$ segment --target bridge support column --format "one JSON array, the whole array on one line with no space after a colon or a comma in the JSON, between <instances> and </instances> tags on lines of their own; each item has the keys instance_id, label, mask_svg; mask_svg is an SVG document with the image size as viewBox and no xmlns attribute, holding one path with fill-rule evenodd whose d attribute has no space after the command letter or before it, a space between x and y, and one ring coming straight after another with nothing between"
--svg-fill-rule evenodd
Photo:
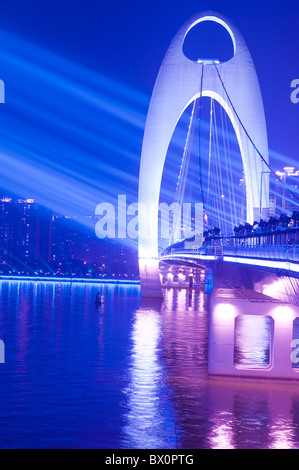
<instances>
[{"instance_id":1,"label":"bridge support column","mask_svg":"<svg viewBox=\"0 0 299 470\"><path fill-rule=\"evenodd\" d=\"M180 288L184 287L184 285L185 275L183 273L179 273L178 276L178 284Z\"/></svg>"},{"instance_id":2,"label":"bridge support column","mask_svg":"<svg viewBox=\"0 0 299 470\"><path fill-rule=\"evenodd\" d=\"M156 299L162 299L163 296L160 277L159 270L159 259L139 259L139 267L140 275L141 291L143 299L149 298Z\"/></svg>"},{"instance_id":3,"label":"bridge support column","mask_svg":"<svg viewBox=\"0 0 299 470\"><path fill-rule=\"evenodd\" d=\"M172 287L173 283L173 274L170 272L168 272L167 277L167 287Z\"/></svg>"},{"instance_id":4,"label":"bridge support column","mask_svg":"<svg viewBox=\"0 0 299 470\"><path fill-rule=\"evenodd\" d=\"M211 298L210 306L209 333L208 375L218 377L234 377L261 378L277 380L290 379L299 381L298 353L299 340L296 336L296 329L294 321L299 318L299 308L293 305L283 303L277 300L254 291L238 289L215 289Z\"/></svg>"},{"instance_id":5,"label":"bridge support column","mask_svg":"<svg viewBox=\"0 0 299 470\"><path fill-rule=\"evenodd\" d=\"M212 293L214 286L214 271L213 267L209 266L207 266L205 270L205 292L208 294L212 294Z\"/></svg>"}]
</instances>

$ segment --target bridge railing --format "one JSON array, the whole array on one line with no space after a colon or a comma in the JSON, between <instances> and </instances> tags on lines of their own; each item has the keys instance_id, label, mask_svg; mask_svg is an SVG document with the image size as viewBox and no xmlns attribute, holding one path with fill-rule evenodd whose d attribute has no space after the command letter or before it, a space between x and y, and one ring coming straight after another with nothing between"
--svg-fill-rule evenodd
<instances>
[{"instance_id":1,"label":"bridge railing","mask_svg":"<svg viewBox=\"0 0 299 470\"><path fill-rule=\"evenodd\" d=\"M247 257L249 258L264 259L279 260L292 262L299 263L299 245L252 245L250 246L238 246L224 247L223 253L227 256Z\"/></svg>"},{"instance_id":2,"label":"bridge railing","mask_svg":"<svg viewBox=\"0 0 299 470\"><path fill-rule=\"evenodd\" d=\"M205 246L196 246L196 245L192 248L187 248L189 249L181 248L177 249L173 248L170 252L163 252L161 253L161 257L165 256L169 256L182 255L182 254L187 255L189 254L194 255L198 255L213 256L221 258L223 255L223 251L224 247L220 245L218 246L209 245Z\"/></svg>"},{"instance_id":3,"label":"bridge railing","mask_svg":"<svg viewBox=\"0 0 299 470\"><path fill-rule=\"evenodd\" d=\"M188 249L172 249L170 253L165 253L164 256L186 255L196 256L200 255L207 256L213 256L218 259L220 259L224 256L241 257L247 258L264 259L282 261L286 261L294 263L299 263L299 245L258 245L234 246L236 245L228 246L215 246L209 245L200 247L196 246Z\"/></svg>"}]
</instances>

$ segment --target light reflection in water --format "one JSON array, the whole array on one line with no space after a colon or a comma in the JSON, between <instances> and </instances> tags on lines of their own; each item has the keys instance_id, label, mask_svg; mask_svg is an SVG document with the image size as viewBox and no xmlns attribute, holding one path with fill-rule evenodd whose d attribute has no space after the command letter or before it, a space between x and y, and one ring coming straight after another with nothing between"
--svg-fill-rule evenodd
<instances>
[{"instance_id":1,"label":"light reflection in water","mask_svg":"<svg viewBox=\"0 0 299 470\"><path fill-rule=\"evenodd\" d=\"M271 426L270 437L272 442L271 449L294 449L294 431L292 426L289 425L289 419L279 418L276 423Z\"/></svg>"},{"instance_id":2,"label":"light reflection in water","mask_svg":"<svg viewBox=\"0 0 299 470\"><path fill-rule=\"evenodd\" d=\"M211 434L211 447L214 449L234 449L234 446L232 442L233 432L232 425L231 427L232 416L231 414L223 413L218 416L219 424L215 426Z\"/></svg>"},{"instance_id":3,"label":"light reflection in water","mask_svg":"<svg viewBox=\"0 0 299 470\"><path fill-rule=\"evenodd\" d=\"M264 368L268 366L270 362L271 330L271 317L256 315L238 315L235 320L235 339L234 362L236 366L250 368Z\"/></svg>"},{"instance_id":4,"label":"light reflection in water","mask_svg":"<svg viewBox=\"0 0 299 470\"><path fill-rule=\"evenodd\" d=\"M159 311L144 307L136 312L132 335L132 361L130 369L130 382L128 387L125 391L128 400L127 405L128 409L127 418L127 424L124 429L125 439L131 447L148 449L172 447L172 442L169 442L169 431L167 428L171 427L173 432L170 435L174 434L174 421L171 416L172 411L170 406L167 410L167 418L165 419L165 409L163 393L164 385L164 370L159 355L159 344L161 333L161 323Z\"/></svg>"},{"instance_id":5,"label":"light reflection in water","mask_svg":"<svg viewBox=\"0 0 299 470\"><path fill-rule=\"evenodd\" d=\"M298 317L294 319L293 324L293 335L292 339L295 340L296 340L296 345L299 340L299 317ZM299 368L298 353L296 352L294 352L295 357L296 358L292 357L292 367L293 369L297 369Z\"/></svg>"}]
</instances>

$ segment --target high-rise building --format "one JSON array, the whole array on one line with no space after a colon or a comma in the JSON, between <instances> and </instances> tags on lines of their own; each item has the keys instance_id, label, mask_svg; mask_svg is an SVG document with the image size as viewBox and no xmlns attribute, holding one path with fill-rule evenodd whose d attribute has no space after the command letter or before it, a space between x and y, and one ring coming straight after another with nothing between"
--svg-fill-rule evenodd
<instances>
[{"instance_id":1,"label":"high-rise building","mask_svg":"<svg viewBox=\"0 0 299 470\"><path fill-rule=\"evenodd\" d=\"M73 260L78 258L77 253L79 246L78 239L79 241L79 230L76 222L73 218L59 215L52 215L52 238L51 259L54 261L58 261Z\"/></svg>"},{"instance_id":2,"label":"high-rise building","mask_svg":"<svg viewBox=\"0 0 299 470\"><path fill-rule=\"evenodd\" d=\"M96 235L94 228L96 224L95 216L87 216L79 221L77 217L70 217L54 214L49 209L45 208L32 199L20 199L16 200L8 197L3 197L0 201L0 264L2 264L0 271L22 274L44 274L90 276L100 277L105 276L117 277L122 276L128 277L138 272L136 265L137 255L114 242L107 239L99 239Z\"/></svg>"},{"instance_id":3,"label":"high-rise building","mask_svg":"<svg viewBox=\"0 0 299 470\"><path fill-rule=\"evenodd\" d=\"M272 199L272 212L275 207L275 213L278 217L281 213L285 213L291 215L293 211L298 210L299 204L299 170L297 170L293 167L286 167L281 171L276 171L276 177L275 182L272 181L272 187L269 194L273 194Z\"/></svg>"},{"instance_id":4,"label":"high-rise building","mask_svg":"<svg viewBox=\"0 0 299 470\"><path fill-rule=\"evenodd\" d=\"M11 264L13 260L15 245L16 221L16 205L15 201L11 198L7 197L3 197L0 201L0 263L6 263Z\"/></svg>"},{"instance_id":5,"label":"high-rise building","mask_svg":"<svg viewBox=\"0 0 299 470\"><path fill-rule=\"evenodd\" d=\"M25 200L19 199L16 204L17 215L16 226L16 257L21 261L28 264L38 260L39 253L40 231L39 208L37 202L32 199L27 199Z\"/></svg>"}]
</instances>

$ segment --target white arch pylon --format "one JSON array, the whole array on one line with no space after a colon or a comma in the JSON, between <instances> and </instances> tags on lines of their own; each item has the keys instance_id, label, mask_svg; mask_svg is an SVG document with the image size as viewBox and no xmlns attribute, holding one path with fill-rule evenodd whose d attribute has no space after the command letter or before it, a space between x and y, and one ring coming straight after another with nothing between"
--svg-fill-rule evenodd
<instances>
[{"instance_id":1,"label":"white arch pylon","mask_svg":"<svg viewBox=\"0 0 299 470\"><path fill-rule=\"evenodd\" d=\"M161 182L166 155L175 128L185 109L201 94L216 99L227 113L234 128L240 149L244 170L246 189L247 213L247 221L252 224L254 220L259 220L260 204L264 215L268 209L269 199L269 191L268 174L263 179L263 195L260 194L262 173L268 168L248 139L248 134L265 160L268 164L268 143L263 103L258 80L252 58L241 34L232 22L220 13L212 11L203 11L190 18L180 29L170 44L160 69L154 88L148 112L143 141L139 180L139 207L146 207L146 211L139 211L139 263L142 293L143 297L162 297L159 273L158 248L158 211ZM197 24L204 21L213 21L223 26L228 32L233 42L234 56L226 62L216 65L208 65L190 60L183 54L183 43L188 32ZM225 88L218 77L217 68ZM201 81L203 66L204 68L203 81Z\"/></svg>"}]
</instances>

